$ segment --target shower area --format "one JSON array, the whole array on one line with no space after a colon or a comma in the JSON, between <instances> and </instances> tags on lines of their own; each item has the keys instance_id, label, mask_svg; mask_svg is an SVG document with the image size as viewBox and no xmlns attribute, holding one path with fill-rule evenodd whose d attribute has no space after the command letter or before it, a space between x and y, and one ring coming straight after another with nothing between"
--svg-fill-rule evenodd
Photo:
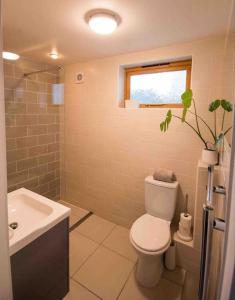
<instances>
[{"instance_id":1,"label":"shower area","mask_svg":"<svg viewBox=\"0 0 235 300\"><path fill-rule=\"evenodd\" d=\"M61 187L60 187L63 156L61 149L63 142L63 69L59 67L41 64L26 58L21 58L16 61L4 61L4 82L5 104L6 137L7 147L7 164L8 192L24 187L49 198L55 200L59 200L61 193Z\"/></svg>"},{"instance_id":2,"label":"shower area","mask_svg":"<svg viewBox=\"0 0 235 300\"><path fill-rule=\"evenodd\" d=\"M58 201L71 208L70 227L75 227L92 213L86 210L63 201L60 199L65 199L69 201L65 195L65 181L62 179L65 171L64 146L65 142L64 127L64 68L61 66L50 65L37 62L27 58L22 57L15 61L4 60L4 82L5 104L6 139L7 161L7 173L8 193L23 187L27 189L53 200Z\"/></svg>"}]
</instances>

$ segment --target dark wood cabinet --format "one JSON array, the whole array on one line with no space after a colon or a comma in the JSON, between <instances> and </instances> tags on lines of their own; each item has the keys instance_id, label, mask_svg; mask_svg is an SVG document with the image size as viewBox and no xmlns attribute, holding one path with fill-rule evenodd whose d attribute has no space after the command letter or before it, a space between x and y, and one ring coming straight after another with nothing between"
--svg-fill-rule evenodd
<instances>
[{"instance_id":1,"label":"dark wood cabinet","mask_svg":"<svg viewBox=\"0 0 235 300\"><path fill-rule=\"evenodd\" d=\"M66 218L32 242L13 255L11 257L11 263L12 279L14 300L61 300L69 292L69 219Z\"/></svg>"}]
</instances>

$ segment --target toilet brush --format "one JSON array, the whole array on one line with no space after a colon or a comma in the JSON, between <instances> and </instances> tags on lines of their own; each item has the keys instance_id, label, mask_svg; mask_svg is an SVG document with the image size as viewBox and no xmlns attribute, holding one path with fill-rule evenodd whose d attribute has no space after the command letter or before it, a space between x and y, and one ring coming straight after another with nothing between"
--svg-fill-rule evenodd
<instances>
[{"instance_id":1,"label":"toilet brush","mask_svg":"<svg viewBox=\"0 0 235 300\"><path fill-rule=\"evenodd\" d=\"M188 217L189 213L188 212L188 194L186 194L185 197L185 209L184 216L187 217Z\"/></svg>"}]
</instances>

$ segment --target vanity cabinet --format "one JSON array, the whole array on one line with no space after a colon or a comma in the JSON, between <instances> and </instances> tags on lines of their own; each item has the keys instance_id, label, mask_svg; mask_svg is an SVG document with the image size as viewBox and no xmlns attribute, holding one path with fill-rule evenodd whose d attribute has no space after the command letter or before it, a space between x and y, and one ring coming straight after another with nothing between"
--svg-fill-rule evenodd
<instances>
[{"instance_id":1,"label":"vanity cabinet","mask_svg":"<svg viewBox=\"0 0 235 300\"><path fill-rule=\"evenodd\" d=\"M40 236L23 248L11 256L12 286L13 284L13 300L62 300L69 290L69 219L66 218Z\"/></svg>"}]
</instances>

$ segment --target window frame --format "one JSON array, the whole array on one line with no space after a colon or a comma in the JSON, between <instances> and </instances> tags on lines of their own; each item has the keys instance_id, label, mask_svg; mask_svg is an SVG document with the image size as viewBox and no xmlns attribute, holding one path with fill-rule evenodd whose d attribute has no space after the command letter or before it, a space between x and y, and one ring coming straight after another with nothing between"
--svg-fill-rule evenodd
<instances>
[{"instance_id":1,"label":"window frame","mask_svg":"<svg viewBox=\"0 0 235 300\"><path fill-rule=\"evenodd\" d=\"M157 73L175 71L186 70L186 89L189 89L191 84L191 76L192 60L185 60L183 61L177 61L155 65L126 68L125 69L125 78L124 91L125 99L130 99L130 78L132 75L136 75L153 73ZM180 103L171 103L167 104L140 104L141 109L142 108L181 108L184 106Z\"/></svg>"}]
</instances>

